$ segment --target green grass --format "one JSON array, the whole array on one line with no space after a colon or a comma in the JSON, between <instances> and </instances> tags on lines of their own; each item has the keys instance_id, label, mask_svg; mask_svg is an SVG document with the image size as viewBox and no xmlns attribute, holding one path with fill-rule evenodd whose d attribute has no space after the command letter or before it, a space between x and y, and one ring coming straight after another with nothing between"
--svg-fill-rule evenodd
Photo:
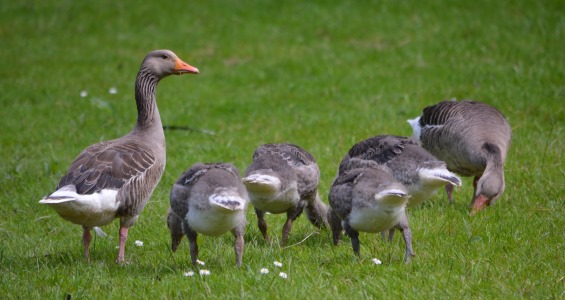
<instances>
[{"instance_id":1,"label":"green grass","mask_svg":"<svg viewBox=\"0 0 565 300\"><path fill-rule=\"evenodd\" d=\"M561 1L405 1L195 1L183 4L166 1L26 1L1 1L0 10L0 144L0 296L11 298L150 298L444 298L565 298L565 167L563 163L565 116L565 4ZM377 134L411 135L406 119L417 116L425 106L449 98L482 100L499 108L508 117L513 129L513 141L506 165L507 190L498 203L475 217L467 215L472 189L469 178L455 194L455 205L449 205L443 192L409 213L416 256L408 266L403 263L404 244L398 236L389 245L377 235L361 234L361 258L355 258L348 237L337 247L332 246L329 231L317 232L302 216L295 224L286 250L263 241L250 208L243 267L236 269L231 235L199 238L201 257L212 275L187 277L182 274L192 268L186 240L173 256L169 249L170 239L165 221L169 190L178 176L194 162L232 161L242 172L250 161L254 148L262 143L290 141L302 146L316 156L322 172L320 191L325 199L341 158L353 143ZM167 131L167 166L163 178L129 236L126 252L127 266L115 266L118 222L104 228L111 237L94 239L91 264L82 258L81 228L65 221L36 201L52 191L67 167L83 148L95 142L120 136L130 130L136 118L132 86L141 60L148 51L167 47L201 70L201 75L166 78L158 87L158 102L164 124L211 130L216 135L187 131ZM272 237L279 239L284 216L268 215ZM372 265L373 256L384 261L381 266ZM268 275L258 274L263 267L271 269ZM118 94L108 94L109 87L117 87ZM135 247L134 240L143 240L144 247ZM277 277L281 271L289 274L287 280ZM79 96L81 89L90 93L85 99ZM284 263L282 268L273 267L274 260Z\"/></svg>"}]
</instances>

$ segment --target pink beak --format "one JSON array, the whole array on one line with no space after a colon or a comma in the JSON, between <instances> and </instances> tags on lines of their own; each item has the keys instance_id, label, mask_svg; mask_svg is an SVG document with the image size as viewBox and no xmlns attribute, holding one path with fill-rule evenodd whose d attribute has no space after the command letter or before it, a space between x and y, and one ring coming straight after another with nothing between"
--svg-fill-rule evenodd
<instances>
[{"instance_id":1,"label":"pink beak","mask_svg":"<svg viewBox=\"0 0 565 300\"><path fill-rule=\"evenodd\" d=\"M485 196L481 194L476 197L475 198L473 202L473 207L470 213L471 217L472 216L483 210L486 206L490 205L490 200Z\"/></svg>"}]
</instances>

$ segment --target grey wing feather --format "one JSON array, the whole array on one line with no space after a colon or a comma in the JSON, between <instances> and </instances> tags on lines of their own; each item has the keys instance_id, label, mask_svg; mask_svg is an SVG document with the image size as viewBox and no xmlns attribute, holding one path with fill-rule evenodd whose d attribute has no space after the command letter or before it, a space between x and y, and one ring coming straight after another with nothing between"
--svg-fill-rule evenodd
<instances>
[{"instance_id":1,"label":"grey wing feather","mask_svg":"<svg viewBox=\"0 0 565 300\"><path fill-rule=\"evenodd\" d=\"M281 176L289 180L294 176L297 176L293 180L297 180L297 189L301 199L314 199L317 193L317 189L319 182L320 171L313 156L305 150L296 145L288 143L283 143L279 144L266 144L262 145L255 150L253 157L253 164L247 169L246 174L258 169L271 169L276 172Z\"/></svg>"},{"instance_id":2,"label":"grey wing feather","mask_svg":"<svg viewBox=\"0 0 565 300\"><path fill-rule=\"evenodd\" d=\"M434 105L424 108L422 115L419 120L420 126L424 127L425 126L442 125L446 123L449 119L459 114L459 110L453 108L458 106L460 102L454 101L443 101Z\"/></svg>"},{"instance_id":3,"label":"grey wing feather","mask_svg":"<svg viewBox=\"0 0 565 300\"><path fill-rule=\"evenodd\" d=\"M357 143L351 148L346 156L342 161L340 165L339 172L342 173L346 169L350 159L355 158L366 160L371 160L383 165L396 158L401 155L407 145L419 145L417 142L409 138L397 136L376 136Z\"/></svg>"},{"instance_id":4,"label":"grey wing feather","mask_svg":"<svg viewBox=\"0 0 565 300\"><path fill-rule=\"evenodd\" d=\"M198 164L195 164L181 175L177 181L176 184L177 184L188 187L195 183L197 179L205 173L208 169L205 164L200 163L196 163Z\"/></svg>"},{"instance_id":5,"label":"grey wing feather","mask_svg":"<svg viewBox=\"0 0 565 300\"><path fill-rule=\"evenodd\" d=\"M179 183L175 183L170 193L170 205L172 210L176 216L183 220L187 214L189 209L189 205L187 200L189 193L189 188Z\"/></svg>"},{"instance_id":6,"label":"grey wing feather","mask_svg":"<svg viewBox=\"0 0 565 300\"><path fill-rule=\"evenodd\" d=\"M126 143L118 144L110 142L104 142L93 145L84 150L73 162L67 174L61 178L57 188L72 184L76 187L77 193L82 194L91 194L99 191L103 189L119 189L130 180L146 172L151 166L155 164L155 156L150 149L134 143Z\"/></svg>"},{"instance_id":7,"label":"grey wing feather","mask_svg":"<svg viewBox=\"0 0 565 300\"><path fill-rule=\"evenodd\" d=\"M314 158L310 153L296 145L290 144L284 144L283 153L282 151L283 157L289 165L295 168L298 179L298 191L302 199L315 199L319 183L320 171Z\"/></svg>"},{"instance_id":8,"label":"grey wing feather","mask_svg":"<svg viewBox=\"0 0 565 300\"><path fill-rule=\"evenodd\" d=\"M336 178L333 184L333 186L339 185L348 184L352 185L355 184L358 178L363 175L363 169L359 168L348 171L347 171L342 174Z\"/></svg>"},{"instance_id":9,"label":"grey wing feather","mask_svg":"<svg viewBox=\"0 0 565 300\"><path fill-rule=\"evenodd\" d=\"M330 205L336 214L342 219L344 219L351 213L353 201L352 200L352 195L353 187L356 182L360 176L363 176L363 172L362 169L355 169L348 172L342 174L336 178L331 188L328 198Z\"/></svg>"},{"instance_id":10,"label":"grey wing feather","mask_svg":"<svg viewBox=\"0 0 565 300\"><path fill-rule=\"evenodd\" d=\"M211 169L216 168L222 169L227 171L239 179L239 171L232 164L224 163L196 163L189 169L180 176L176 183L182 185L189 187L195 183L201 176Z\"/></svg>"},{"instance_id":11,"label":"grey wing feather","mask_svg":"<svg viewBox=\"0 0 565 300\"><path fill-rule=\"evenodd\" d=\"M283 143L281 144L265 144L257 148L253 156L254 160L261 156L278 156L287 162L290 166L305 165L310 165L316 163L314 157L309 153L300 147L293 144L287 143Z\"/></svg>"},{"instance_id":12,"label":"grey wing feather","mask_svg":"<svg viewBox=\"0 0 565 300\"><path fill-rule=\"evenodd\" d=\"M194 185L204 174L212 169L221 169L226 171L235 177L238 183L239 181L239 171L233 164L225 163L197 163L182 174L173 186L170 195L170 202L171 208L176 215L184 218L189 210L188 198Z\"/></svg>"},{"instance_id":13,"label":"grey wing feather","mask_svg":"<svg viewBox=\"0 0 565 300\"><path fill-rule=\"evenodd\" d=\"M464 100L462 101L443 101L434 105L429 106L424 109L419 121L420 127L439 125L443 125L455 118L465 118L472 115L483 115L487 114L506 119L498 110L491 106L481 102L468 100Z\"/></svg>"}]
</instances>

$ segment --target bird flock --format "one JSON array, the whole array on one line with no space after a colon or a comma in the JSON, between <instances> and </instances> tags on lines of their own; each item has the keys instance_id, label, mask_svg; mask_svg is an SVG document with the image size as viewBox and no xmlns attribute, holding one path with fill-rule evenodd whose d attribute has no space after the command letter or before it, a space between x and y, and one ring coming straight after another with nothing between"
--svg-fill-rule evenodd
<instances>
[{"instance_id":1,"label":"bird flock","mask_svg":"<svg viewBox=\"0 0 565 300\"><path fill-rule=\"evenodd\" d=\"M171 190L166 222L171 236L171 250L176 251L184 236L189 240L192 264L198 263L197 235L217 236L229 232L233 233L236 266L242 266L247 209L251 203L255 211L258 227L265 241L271 241L265 215L286 213L287 217L282 229L281 246L286 245L294 223L303 212L314 227L331 229L334 246L339 244L343 232L350 237L354 254L360 255L359 232L378 233L391 241L396 230L401 231L405 244L405 261L409 262L413 256L412 237L406 210L427 200L441 188L445 188L449 202L453 201L452 188L463 184L459 176L474 176L474 191L471 201L471 214L475 214L496 201L504 193L505 184L503 167L511 140L511 129L506 119L497 109L482 102L450 100L426 107L420 116L407 122L413 127L413 137L378 135L356 143L343 157L328 195L328 206L319 195L320 170L314 157L305 149L290 143L266 144L258 146L252 157L252 162L242 175L233 164L221 162L199 163L193 165L178 178ZM115 219L120 219L118 256L116 262L125 263L125 247L129 228L135 224L164 172L166 157L165 138L155 96L158 82L169 75L198 74L199 70L183 61L170 50L154 50L144 58L136 79L135 93L138 115L134 128L127 134L119 138L94 144L83 150L73 162L53 192L38 201L53 208L62 218L83 227L83 243L85 260L90 261L91 230L109 224Z\"/></svg>"}]
</instances>

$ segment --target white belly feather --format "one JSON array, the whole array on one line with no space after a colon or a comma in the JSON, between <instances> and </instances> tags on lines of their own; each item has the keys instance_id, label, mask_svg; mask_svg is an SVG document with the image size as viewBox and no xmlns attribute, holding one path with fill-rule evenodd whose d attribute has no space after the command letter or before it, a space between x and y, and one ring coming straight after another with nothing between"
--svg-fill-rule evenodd
<instances>
[{"instance_id":1,"label":"white belly feather","mask_svg":"<svg viewBox=\"0 0 565 300\"><path fill-rule=\"evenodd\" d=\"M393 206L381 204L377 204L369 207L357 208L353 208L349 217L349 225L354 229L358 231L374 233L383 231L391 228L399 222L406 206Z\"/></svg>"},{"instance_id":2,"label":"white belly feather","mask_svg":"<svg viewBox=\"0 0 565 300\"><path fill-rule=\"evenodd\" d=\"M231 196L214 194L209 197L210 204L210 208L205 210L198 209L197 207L191 207L186 217L186 220L191 228L199 233L210 236L217 236L225 233L231 230L245 221L246 205L246 200L236 196Z\"/></svg>"},{"instance_id":3,"label":"white belly feather","mask_svg":"<svg viewBox=\"0 0 565 300\"><path fill-rule=\"evenodd\" d=\"M73 223L89 227L102 226L107 225L115 219L117 211L120 204L116 202L117 190L104 189L99 192L87 195L81 195L77 193L74 185L67 185L40 200L39 203L50 205L63 218Z\"/></svg>"},{"instance_id":4,"label":"white belly feather","mask_svg":"<svg viewBox=\"0 0 565 300\"><path fill-rule=\"evenodd\" d=\"M254 207L260 210L276 214L282 213L297 205L299 197L297 190L296 182L284 190L281 190L281 181L276 177L268 175L254 174L242 179L246 187L249 195L250 201Z\"/></svg>"}]
</instances>

